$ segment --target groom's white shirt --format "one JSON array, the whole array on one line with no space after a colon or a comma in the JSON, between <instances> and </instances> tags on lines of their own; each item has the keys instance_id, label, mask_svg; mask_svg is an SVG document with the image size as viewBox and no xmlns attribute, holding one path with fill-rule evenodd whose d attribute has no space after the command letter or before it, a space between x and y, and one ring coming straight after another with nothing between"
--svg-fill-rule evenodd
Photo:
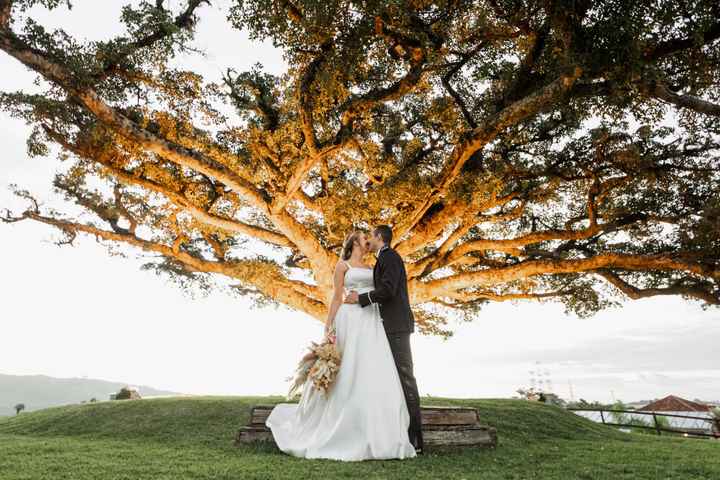
<instances>
[{"instance_id":1,"label":"groom's white shirt","mask_svg":"<svg viewBox=\"0 0 720 480\"><path fill-rule=\"evenodd\" d=\"M390 247L386 244L379 249L378 250L375 255L377 259L382 251ZM372 304L376 303L372 300L371 296L371 292L368 293L368 298L371 304Z\"/></svg>"}]
</instances>

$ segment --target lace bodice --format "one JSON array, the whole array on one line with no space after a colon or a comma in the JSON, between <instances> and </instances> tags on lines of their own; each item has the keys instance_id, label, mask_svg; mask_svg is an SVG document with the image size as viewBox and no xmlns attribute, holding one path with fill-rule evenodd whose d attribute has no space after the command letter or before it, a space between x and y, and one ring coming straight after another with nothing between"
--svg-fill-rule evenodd
<instances>
[{"instance_id":1,"label":"lace bodice","mask_svg":"<svg viewBox=\"0 0 720 480\"><path fill-rule=\"evenodd\" d=\"M356 290L359 294L373 290L374 286L373 277L373 270L368 268L353 267L348 264L349 268L345 273L344 282L344 286L346 290Z\"/></svg>"}]
</instances>

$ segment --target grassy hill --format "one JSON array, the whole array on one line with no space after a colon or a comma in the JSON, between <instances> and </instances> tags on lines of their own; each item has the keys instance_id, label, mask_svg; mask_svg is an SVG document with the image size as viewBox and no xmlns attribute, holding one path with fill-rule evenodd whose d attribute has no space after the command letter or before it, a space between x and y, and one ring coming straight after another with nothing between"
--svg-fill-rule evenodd
<instances>
[{"instance_id":1,"label":"grassy hill","mask_svg":"<svg viewBox=\"0 0 720 480\"><path fill-rule=\"evenodd\" d=\"M0 374L0 416L15 415L14 404L25 403L27 411L43 409L48 407L78 403L95 398L99 400L109 400L109 394L118 392L120 388L128 385L126 383L84 378L57 378L44 375L16 375ZM138 390L141 396L166 395L178 394L176 392L164 391L145 386L139 386Z\"/></svg>"},{"instance_id":2,"label":"grassy hill","mask_svg":"<svg viewBox=\"0 0 720 480\"><path fill-rule=\"evenodd\" d=\"M57 407L0 419L0 470L3 480L71 478L75 480L96 479L281 479L324 478L511 479L715 479L720 478L720 442L624 433L586 420L556 407L518 400L463 400L429 397L423 398L423 405L461 405L478 407L483 422L498 428L499 446L494 450L471 449L432 451L426 456L405 460L350 462L299 459L283 454L273 446L260 444L235 447L232 442L238 427L247 423L252 404L283 402L281 397L184 397L112 402Z\"/></svg>"}]
</instances>

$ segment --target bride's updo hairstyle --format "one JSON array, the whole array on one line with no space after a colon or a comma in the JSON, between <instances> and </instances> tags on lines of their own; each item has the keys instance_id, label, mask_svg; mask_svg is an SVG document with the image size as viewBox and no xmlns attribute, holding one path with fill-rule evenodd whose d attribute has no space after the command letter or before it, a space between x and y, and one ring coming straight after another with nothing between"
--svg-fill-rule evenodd
<instances>
[{"instance_id":1,"label":"bride's updo hairstyle","mask_svg":"<svg viewBox=\"0 0 720 480\"><path fill-rule=\"evenodd\" d=\"M345 238L341 254L341 258L344 260L348 260L351 256L355 242L362 233L362 230L354 230L349 233Z\"/></svg>"}]
</instances>

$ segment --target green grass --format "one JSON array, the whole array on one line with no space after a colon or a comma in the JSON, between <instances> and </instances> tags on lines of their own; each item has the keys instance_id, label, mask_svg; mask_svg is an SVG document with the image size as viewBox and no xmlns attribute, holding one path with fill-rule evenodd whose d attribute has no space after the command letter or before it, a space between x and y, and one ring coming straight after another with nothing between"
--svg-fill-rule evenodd
<instances>
[{"instance_id":1,"label":"green grass","mask_svg":"<svg viewBox=\"0 0 720 480\"><path fill-rule=\"evenodd\" d=\"M720 479L720 442L623 433L589 421L558 408L519 400L464 400L428 397L423 399L424 405L457 405L478 407L483 423L498 428L498 449L471 449L432 451L423 457L404 460L349 462L298 459L284 454L272 445L259 444L236 447L232 443L237 429L248 421L251 405L283 402L283 397L194 397L107 402L52 408L0 419L0 480L179 479L312 479L316 478L419 479Z\"/></svg>"}]
</instances>

